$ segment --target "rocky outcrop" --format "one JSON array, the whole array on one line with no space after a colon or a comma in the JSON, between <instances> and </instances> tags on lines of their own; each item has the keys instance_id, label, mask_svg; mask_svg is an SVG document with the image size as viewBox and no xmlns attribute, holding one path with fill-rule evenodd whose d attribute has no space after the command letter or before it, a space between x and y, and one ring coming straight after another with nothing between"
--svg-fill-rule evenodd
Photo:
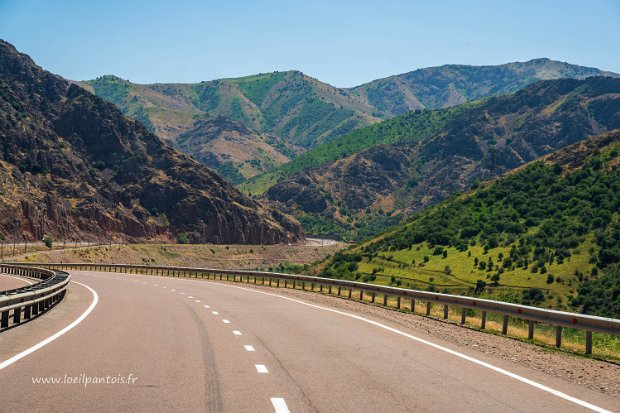
<instances>
[{"instance_id":1,"label":"rocky outcrop","mask_svg":"<svg viewBox=\"0 0 620 413\"><path fill-rule=\"evenodd\" d=\"M192 241L230 243L275 243L296 241L303 236L300 225L289 217L270 210L243 195L212 171L167 145L137 122L124 117L117 108L76 85L41 69L27 56L19 53L8 43L0 41L0 190L0 237L39 239L45 234L57 238L122 239L129 240L170 239L180 232L186 232Z\"/></svg>"}]
</instances>

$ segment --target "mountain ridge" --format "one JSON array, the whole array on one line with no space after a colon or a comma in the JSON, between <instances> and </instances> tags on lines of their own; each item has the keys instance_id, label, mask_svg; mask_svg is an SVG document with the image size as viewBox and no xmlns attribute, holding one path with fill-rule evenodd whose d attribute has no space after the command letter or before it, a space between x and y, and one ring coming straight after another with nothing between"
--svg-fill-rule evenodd
<instances>
[{"instance_id":1,"label":"mountain ridge","mask_svg":"<svg viewBox=\"0 0 620 413\"><path fill-rule=\"evenodd\" d=\"M181 233L191 240L204 242L257 243L293 242L304 236L299 224L278 212L269 210L244 196L212 171L173 149L143 127L141 123L123 116L116 107L78 86L40 68L30 57L19 52L7 42L0 40L0 171L3 196L0 205L0 235L6 239L40 239L46 234L56 238L145 240L152 239L169 240Z\"/></svg>"},{"instance_id":2,"label":"mountain ridge","mask_svg":"<svg viewBox=\"0 0 620 413\"><path fill-rule=\"evenodd\" d=\"M151 131L168 140L175 141L181 134L191 133L196 143L200 135L191 130L200 128L200 120L205 117L226 116L242 124L262 136L260 140L273 142L273 150L280 152L291 159L318 145L332 141L364 127L411 110L444 108L489 95L513 92L538 80L557 77L580 77L613 73L546 59L535 59L530 61L494 66L447 65L422 69L373 81L353 88L337 88L295 70L212 80L198 83L157 83L144 85L132 83L111 75L79 83L92 92L117 105L124 113L144 123ZM230 176L231 168L237 169L236 177L245 176L244 158L232 158L224 169L217 170ZM198 143L187 152L192 155L191 149L204 146ZM206 141L212 137L204 135Z\"/></svg>"},{"instance_id":3,"label":"mountain ridge","mask_svg":"<svg viewBox=\"0 0 620 413\"><path fill-rule=\"evenodd\" d=\"M329 227L343 234L358 231L369 218L406 214L445 199L455 192L469 189L476 180L483 180L515 168L522 164L585 138L620 126L620 79L604 77L591 77L584 80L563 79L538 82L514 94L487 98L475 104L441 110L450 114L427 133L429 112L407 114L385 121L382 125L392 125L395 129L393 141L382 142L384 129L372 126L367 129L371 135L368 141L377 143L372 146L318 166L297 172L281 180L267 190L266 197L284 210L294 214L305 223L307 232L314 233L317 225L324 230ZM361 133L355 132L349 135L356 143ZM308 153L318 152L319 146Z\"/></svg>"}]
</instances>

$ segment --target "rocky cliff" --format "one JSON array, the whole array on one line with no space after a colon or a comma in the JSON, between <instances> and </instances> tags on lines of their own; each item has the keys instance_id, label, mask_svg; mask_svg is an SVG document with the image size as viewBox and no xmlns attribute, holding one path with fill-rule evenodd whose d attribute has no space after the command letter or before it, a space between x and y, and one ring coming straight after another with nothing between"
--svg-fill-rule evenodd
<instances>
[{"instance_id":1,"label":"rocky cliff","mask_svg":"<svg viewBox=\"0 0 620 413\"><path fill-rule=\"evenodd\" d=\"M0 42L0 235L6 239L18 238L37 239L47 235L62 239L88 238L137 240L170 239L180 232L187 233L190 239L197 242L213 241L223 243L268 243L291 242L303 237L299 223L282 214L268 209L244 196L211 170L168 146L138 122L124 117L116 107L93 95L84 89L40 68L28 56L18 53L10 43Z\"/></svg>"}]
</instances>

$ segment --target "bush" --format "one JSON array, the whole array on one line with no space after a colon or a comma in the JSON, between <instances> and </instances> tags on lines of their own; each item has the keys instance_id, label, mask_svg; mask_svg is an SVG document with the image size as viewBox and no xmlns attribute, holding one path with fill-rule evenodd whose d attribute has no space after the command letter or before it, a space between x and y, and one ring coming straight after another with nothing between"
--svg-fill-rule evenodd
<instances>
[{"instance_id":1,"label":"bush","mask_svg":"<svg viewBox=\"0 0 620 413\"><path fill-rule=\"evenodd\" d=\"M539 288L530 288L522 291L522 303L526 305L537 305L544 301L545 297L543 291Z\"/></svg>"},{"instance_id":2,"label":"bush","mask_svg":"<svg viewBox=\"0 0 620 413\"><path fill-rule=\"evenodd\" d=\"M53 243L52 237L50 236L45 236L42 240L44 244L47 248L52 249Z\"/></svg>"},{"instance_id":3,"label":"bush","mask_svg":"<svg viewBox=\"0 0 620 413\"><path fill-rule=\"evenodd\" d=\"M547 277L546 283L548 284L552 284L554 282L555 278L553 274L548 274Z\"/></svg>"},{"instance_id":4,"label":"bush","mask_svg":"<svg viewBox=\"0 0 620 413\"><path fill-rule=\"evenodd\" d=\"M178 243L181 244L189 244L190 242L189 236L188 234L184 232L181 232L177 234L176 238Z\"/></svg>"}]
</instances>

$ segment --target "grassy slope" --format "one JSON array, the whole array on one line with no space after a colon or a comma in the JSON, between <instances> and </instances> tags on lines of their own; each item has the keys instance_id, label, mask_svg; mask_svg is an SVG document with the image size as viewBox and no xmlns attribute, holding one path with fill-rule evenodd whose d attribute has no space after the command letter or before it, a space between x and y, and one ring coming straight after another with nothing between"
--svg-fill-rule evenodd
<instances>
[{"instance_id":1,"label":"grassy slope","mask_svg":"<svg viewBox=\"0 0 620 413\"><path fill-rule=\"evenodd\" d=\"M556 165L548 165L538 162L509 175L486 187L421 212L406 223L369 242L338 255L319 269L323 275L367 280L385 284L400 284L407 287L473 294L478 280L486 283L485 294L510 301L521 301L524 288L538 288L542 290L541 304L564 309L574 309L583 304L577 296L583 281L599 279L620 260L620 172L617 168L620 161L620 132L615 130L613 143L606 145L600 155L594 155L584 166L572 164L568 173ZM475 260L487 262L491 257L494 267L490 272L475 265ZM492 277L499 274L499 281L495 287ZM436 248L446 249L446 258ZM512 264L504 265L510 257Z\"/></svg>"},{"instance_id":2,"label":"grassy slope","mask_svg":"<svg viewBox=\"0 0 620 413\"><path fill-rule=\"evenodd\" d=\"M374 146L402 142L408 142L412 143L437 134L447 122L460 112L481 104L485 100L481 100L443 110L410 112L383 122L350 132L349 134L317 146L300 156L268 173L262 174L241 184L239 188L242 192L255 195L261 194L281 180L298 172L321 166Z\"/></svg>"}]
</instances>

